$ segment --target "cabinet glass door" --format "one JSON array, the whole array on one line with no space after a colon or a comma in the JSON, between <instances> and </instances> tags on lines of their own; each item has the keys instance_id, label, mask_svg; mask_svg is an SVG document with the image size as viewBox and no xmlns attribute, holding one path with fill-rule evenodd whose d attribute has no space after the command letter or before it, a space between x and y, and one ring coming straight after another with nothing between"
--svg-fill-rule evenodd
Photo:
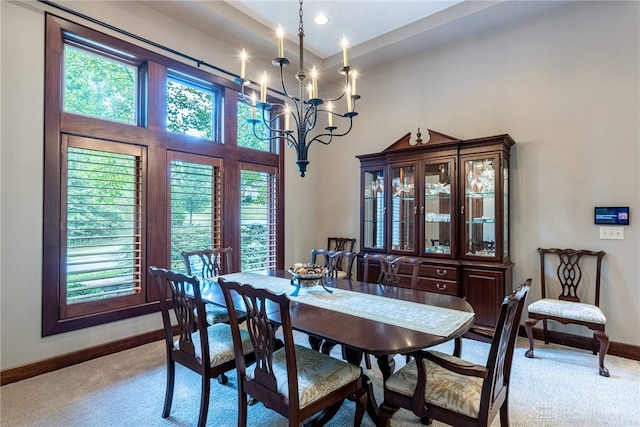
<instances>
[{"instance_id":1,"label":"cabinet glass door","mask_svg":"<svg viewBox=\"0 0 640 427\"><path fill-rule=\"evenodd\" d=\"M496 179L498 163L496 158L489 158L468 160L464 161L464 179L465 193L464 216L464 231L465 241L462 249L466 255L488 257L496 257Z\"/></svg>"},{"instance_id":2,"label":"cabinet glass door","mask_svg":"<svg viewBox=\"0 0 640 427\"><path fill-rule=\"evenodd\" d=\"M452 240L453 239L451 222L453 209L453 202L451 197L452 181L454 170L453 161L444 161L444 162L424 164L424 254L451 254Z\"/></svg>"},{"instance_id":3,"label":"cabinet glass door","mask_svg":"<svg viewBox=\"0 0 640 427\"><path fill-rule=\"evenodd\" d=\"M384 201L384 170L376 170L374 171L365 171L363 177L364 181L363 186L363 211L364 215L363 222L363 245L367 248L384 249L385 245L384 239L385 233L384 212L385 214Z\"/></svg>"},{"instance_id":4,"label":"cabinet glass door","mask_svg":"<svg viewBox=\"0 0 640 427\"><path fill-rule=\"evenodd\" d=\"M415 235L416 202L415 197L415 172L416 168L413 164L409 166L391 167L391 174L391 249L396 251L416 252Z\"/></svg>"},{"instance_id":5,"label":"cabinet glass door","mask_svg":"<svg viewBox=\"0 0 640 427\"><path fill-rule=\"evenodd\" d=\"M503 258L508 259L510 255L509 238L509 164L508 160L504 160L503 171L503 193L504 197L503 204L503 209L504 213L503 220Z\"/></svg>"}]
</instances>

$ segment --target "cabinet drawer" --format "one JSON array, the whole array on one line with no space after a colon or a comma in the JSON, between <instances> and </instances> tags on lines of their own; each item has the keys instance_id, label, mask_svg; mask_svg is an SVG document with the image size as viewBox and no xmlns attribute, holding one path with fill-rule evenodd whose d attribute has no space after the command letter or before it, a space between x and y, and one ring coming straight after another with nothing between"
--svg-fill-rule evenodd
<instances>
[{"instance_id":1,"label":"cabinet drawer","mask_svg":"<svg viewBox=\"0 0 640 427\"><path fill-rule=\"evenodd\" d=\"M457 281L457 268L453 267L430 265L421 265L418 274L421 277L425 277L437 279Z\"/></svg>"},{"instance_id":2,"label":"cabinet drawer","mask_svg":"<svg viewBox=\"0 0 640 427\"><path fill-rule=\"evenodd\" d=\"M457 296L458 294L457 282L449 280L442 280L422 277L418 277L417 286L418 290L438 293Z\"/></svg>"}]
</instances>

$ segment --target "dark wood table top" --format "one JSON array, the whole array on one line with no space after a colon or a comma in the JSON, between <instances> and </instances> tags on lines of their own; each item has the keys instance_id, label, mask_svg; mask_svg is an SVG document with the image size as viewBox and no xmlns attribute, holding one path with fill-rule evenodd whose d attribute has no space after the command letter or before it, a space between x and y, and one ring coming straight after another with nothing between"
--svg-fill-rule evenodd
<instances>
[{"instance_id":1,"label":"dark wood table top","mask_svg":"<svg viewBox=\"0 0 640 427\"><path fill-rule=\"evenodd\" d=\"M473 317L448 336L444 337L430 334L349 314L292 301L290 308L292 327L296 330L378 356L405 353L429 347L451 340L464 334L473 323ZM414 302L473 313L473 309L467 301L459 297L390 286L366 283L344 279L331 279L326 286ZM224 299L217 282L204 282L202 289L202 296L205 301L224 305ZM291 274L283 270L270 270L260 273L276 277L291 278ZM279 322L279 317L277 311L273 313L273 320Z\"/></svg>"}]
</instances>

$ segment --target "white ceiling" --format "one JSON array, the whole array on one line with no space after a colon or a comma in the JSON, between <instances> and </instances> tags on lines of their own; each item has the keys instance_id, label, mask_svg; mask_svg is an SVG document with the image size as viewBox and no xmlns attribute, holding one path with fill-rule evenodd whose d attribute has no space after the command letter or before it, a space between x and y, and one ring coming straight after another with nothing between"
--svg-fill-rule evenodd
<instances>
[{"instance_id":1,"label":"white ceiling","mask_svg":"<svg viewBox=\"0 0 640 427\"><path fill-rule=\"evenodd\" d=\"M320 70L342 67L341 40L344 35L349 41L349 62L361 72L401 58L454 41L477 36L500 27L520 25L535 16L546 13L577 0L403 0L306 0L303 7L305 58L306 65L317 65ZM297 0L166 0L162 1L142 0L144 5L186 23L193 28L215 37L240 50L247 47L251 55L268 61L277 56L275 30L280 23L286 31L285 56L292 60L298 57L298 36L299 5ZM312 21L315 10L321 10L329 15L330 23L321 29Z\"/></svg>"},{"instance_id":2,"label":"white ceiling","mask_svg":"<svg viewBox=\"0 0 640 427\"><path fill-rule=\"evenodd\" d=\"M398 29L463 1L461 0L450 1L440 0L435 1L403 0L388 1L376 0L305 0L303 6L303 24L305 36L304 43L306 48L322 59L329 57L341 51L341 41L344 36L352 46L359 45L377 37ZM280 25L285 31L286 37L296 43L298 42L299 14L299 3L295 0L234 0L227 3L274 30ZM330 20L324 25L314 24L313 19L320 13L324 13Z\"/></svg>"}]
</instances>

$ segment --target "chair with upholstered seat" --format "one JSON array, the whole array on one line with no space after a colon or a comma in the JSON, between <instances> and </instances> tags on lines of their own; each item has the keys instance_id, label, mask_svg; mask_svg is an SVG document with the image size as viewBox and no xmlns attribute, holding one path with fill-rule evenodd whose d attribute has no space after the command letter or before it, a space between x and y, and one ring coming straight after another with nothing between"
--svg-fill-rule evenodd
<instances>
[{"instance_id":1,"label":"chair with upholstered seat","mask_svg":"<svg viewBox=\"0 0 640 427\"><path fill-rule=\"evenodd\" d=\"M234 307L247 312L247 329L251 337L256 363L248 368L241 357L236 358L238 389L238 427L245 427L247 423L247 395L263 403L265 407L272 409L289 420L289 426L299 427L300 423L325 409L333 408L348 397L354 397L356 405L354 425L360 426L367 403L367 394L363 386L361 368L303 346L294 343L289 309L290 301L286 294L277 295L268 290L225 280L221 277L219 281L229 310L236 354L241 355L240 329ZM276 327L272 316L278 316L284 347L277 348Z\"/></svg>"},{"instance_id":2,"label":"chair with upholstered seat","mask_svg":"<svg viewBox=\"0 0 640 427\"><path fill-rule=\"evenodd\" d=\"M352 276L352 272L353 266L356 256L355 252L336 251L321 249L312 249L311 254L311 263L315 264L321 261L317 258L323 258L321 263L327 270L327 276L334 278L345 278L350 279Z\"/></svg>"},{"instance_id":3,"label":"chair with upholstered seat","mask_svg":"<svg viewBox=\"0 0 640 427\"><path fill-rule=\"evenodd\" d=\"M232 262L231 258L232 252L232 247L218 248L182 252L182 256L184 261L186 272L189 276L193 274L201 278L212 278L224 274L233 273ZM212 324L221 322L228 323L229 319L226 307L215 304L205 304L207 323Z\"/></svg>"},{"instance_id":4,"label":"chair with upholstered seat","mask_svg":"<svg viewBox=\"0 0 640 427\"><path fill-rule=\"evenodd\" d=\"M411 270L410 282L408 287L415 288L417 283L419 269L421 258L383 254L366 253L364 256L363 273L363 282L387 285L395 287L405 283L404 275L400 274L403 266L409 266ZM367 368L371 368L370 355L365 353L365 363ZM409 361L409 355L406 360Z\"/></svg>"},{"instance_id":5,"label":"chair with upholstered seat","mask_svg":"<svg viewBox=\"0 0 640 427\"><path fill-rule=\"evenodd\" d=\"M534 341L533 336L533 327L539 320L543 320L543 331L545 344L549 343L547 327L547 320L551 320L566 324L575 324L585 326L593 331L594 336L592 348L594 356L597 352L599 356L599 374L609 378L609 371L604 365L604 358L609 348L609 338L605 330L606 318L599 307L602 260L606 253L602 251L563 249L548 249L538 248L541 265L541 299L534 302L528 306L528 319L524 322L529 342L529 350L524 354L529 358L533 358ZM590 279L585 274L590 271L596 275L591 277L594 286L593 303L587 303L581 300L579 293L585 298L589 289L579 286L583 278ZM594 268L588 270L589 259ZM549 297L553 291L553 295L560 294L557 298ZM552 284L558 285L552 292ZM599 341L599 349L596 345Z\"/></svg>"},{"instance_id":6,"label":"chair with upholstered seat","mask_svg":"<svg viewBox=\"0 0 640 427\"><path fill-rule=\"evenodd\" d=\"M389 377L384 386L384 401L380 408L381 426L389 427L392 416L400 408L408 409L429 425L433 419L455 426L489 426L499 411L502 426L508 426L508 400L512 359L520 320L526 297L532 280L528 278L518 289L504 299L489 350L486 365L477 365L460 358L435 351L424 350L412 353L413 360Z\"/></svg>"},{"instance_id":7,"label":"chair with upholstered seat","mask_svg":"<svg viewBox=\"0 0 640 427\"><path fill-rule=\"evenodd\" d=\"M206 426L210 391L210 380L235 368L235 355L230 324L225 323L207 324L204 317L205 305L201 298L200 283L197 277L150 266L150 274L156 281L164 328L167 364L167 378L164 407L162 415L165 419L169 416L172 404L175 378L175 366L176 362L201 375L201 393L198 426L202 427ZM248 334L244 331L237 335L243 349L240 353L245 364L244 354L250 361L253 356ZM168 295L172 303L179 333L178 339L174 340L174 332L171 321Z\"/></svg>"},{"instance_id":8,"label":"chair with upholstered seat","mask_svg":"<svg viewBox=\"0 0 640 427\"><path fill-rule=\"evenodd\" d=\"M355 242L356 244L356 238L342 237L328 237L327 242L327 250L332 251L341 251L345 252L350 253L354 252ZM338 263L338 270L342 271L346 271L346 267L343 262L345 262L341 258Z\"/></svg>"},{"instance_id":9,"label":"chair with upholstered seat","mask_svg":"<svg viewBox=\"0 0 640 427\"><path fill-rule=\"evenodd\" d=\"M404 285L404 287L415 288L417 281L420 262L420 258L382 254L367 253L364 255L363 276L363 282L374 283L393 286ZM401 274L404 266L409 266L411 270L410 276L406 274ZM410 282L407 287L406 280L403 276L409 277Z\"/></svg>"}]
</instances>

